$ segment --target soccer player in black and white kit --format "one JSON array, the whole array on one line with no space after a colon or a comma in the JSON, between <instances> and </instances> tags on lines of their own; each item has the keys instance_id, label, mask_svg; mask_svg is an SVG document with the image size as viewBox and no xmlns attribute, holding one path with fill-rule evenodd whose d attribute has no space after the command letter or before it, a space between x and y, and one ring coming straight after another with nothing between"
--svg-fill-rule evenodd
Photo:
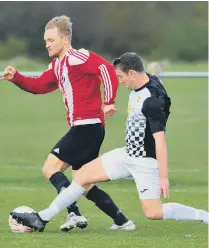
<instances>
[{"instance_id":1,"label":"soccer player in black and white kit","mask_svg":"<svg viewBox=\"0 0 209 248\"><path fill-rule=\"evenodd\" d=\"M126 129L126 143L125 147L115 149L106 153L100 157L85 165L77 172L71 185L60 193L51 204L48 208L38 213L10 213L14 218L37 230L43 230L45 226L45 221L49 221L57 214L66 207L74 202L84 193L89 184L94 183L111 180L115 180L132 176L135 181L141 203L142 211L147 218L153 220L166 220L191 221L199 221L208 224L208 212L204 210L198 209L177 203L167 203L163 204L160 199L161 193L165 198L169 198L169 189L167 151L165 137L166 122L167 122L170 112L171 101L165 89L158 78L145 72L142 60L136 53L126 53L117 58L113 62L119 82L123 84L131 90L128 106L128 115Z\"/></svg>"}]
</instances>

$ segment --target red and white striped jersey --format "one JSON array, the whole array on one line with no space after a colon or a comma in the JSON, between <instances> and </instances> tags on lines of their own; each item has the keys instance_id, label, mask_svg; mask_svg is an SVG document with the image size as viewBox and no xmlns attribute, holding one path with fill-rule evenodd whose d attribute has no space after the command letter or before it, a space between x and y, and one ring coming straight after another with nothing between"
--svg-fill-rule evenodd
<instances>
[{"instance_id":1,"label":"red and white striped jersey","mask_svg":"<svg viewBox=\"0 0 209 248\"><path fill-rule=\"evenodd\" d=\"M102 110L102 101L100 88L102 80L105 89L104 104L114 104L118 85L117 77L113 66L103 58L93 52L83 49L77 50L70 48L61 60L57 58L54 59L47 70L39 77L26 77L17 72L15 76L11 81L17 85L17 86L26 91L35 94L44 94L49 93L59 88L62 94L64 103L67 110L67 119L70 126L77 125L90 124L102 122L104 125L104 114Z\"/></svg>"}]
</instances>

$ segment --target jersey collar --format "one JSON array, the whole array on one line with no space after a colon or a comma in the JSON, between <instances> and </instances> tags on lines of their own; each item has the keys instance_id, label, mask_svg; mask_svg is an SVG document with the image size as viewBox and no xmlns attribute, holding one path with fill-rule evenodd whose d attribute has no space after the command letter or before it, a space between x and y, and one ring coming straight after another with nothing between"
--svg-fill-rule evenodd
<instances>
[{"instance_id":1,"label":"jersey collar","mask_svg":"<svg viewBox=\"0 0 209 248\"><path fill-rule=\"evenodd\" d=\"M133 91L137 92L141 90L147 86L149 84L151 79L149 74L147 73L146 73L149 78L149 81L139 88L138 88Z\"/></svg>"}]
</instances>

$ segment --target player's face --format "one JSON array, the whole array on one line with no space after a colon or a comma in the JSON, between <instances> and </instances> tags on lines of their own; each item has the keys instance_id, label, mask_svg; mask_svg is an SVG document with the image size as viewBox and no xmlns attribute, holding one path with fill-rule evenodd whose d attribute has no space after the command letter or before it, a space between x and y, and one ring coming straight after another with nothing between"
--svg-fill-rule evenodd
<instances>
[{"instance_id":1,"label":"player's face","mask_svg":"<svg viewBox=\"0 0 209 248\"><path fill-rule=\"evenodd\" d=\"M45 31L44 35L44 39L46 43L46 47L48 51L49 55L49 57L59 57L59 56L62 52L66 43L66 37L60 35L58 28L52 28L54 29L49 29Z\"/></svg>"},{"instance_id":2,"label":"player's face","mask_svg":"<svg viewBox=\"0 0 209 248\"><path fill-rule=\"evenodd\" d=\"M116 68L116 73L118 80L120 84L124 84L125 88L126 86L127 88L132 90L133 88L133 76L131 72L131 71L127 72L123 72L123 71L119 69L121 68Z\"/></svg>"}]
</instances>

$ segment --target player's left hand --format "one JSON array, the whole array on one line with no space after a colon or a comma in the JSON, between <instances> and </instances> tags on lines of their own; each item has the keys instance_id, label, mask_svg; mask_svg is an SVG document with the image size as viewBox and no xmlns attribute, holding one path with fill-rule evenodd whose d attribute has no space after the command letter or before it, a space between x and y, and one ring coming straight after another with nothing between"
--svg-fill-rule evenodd
<instances>
[{"instance_id":1,"label":"player's left hand","mask_svg":"<svg viewBox=\"0 0 209 248\"><path fill-rule=\"evenodd\" d=\"M159 192L161 196L161 193L164 197L165 198L169 198L169 182L168 178L162 177L164 178L160 178L160 192Z\"/></svg>"},{"instance_id":2,"label":"player's left hand","mask_svg":"<svg viewBox=\"0 0 209 248\"><path fill-rule=\"evenodd\" d=\"M105 105L103 110L105 115L110 116L112 116L119 110L115 108L114 104L110 104L112 105Z\"/></svg>"}]
</instances>

